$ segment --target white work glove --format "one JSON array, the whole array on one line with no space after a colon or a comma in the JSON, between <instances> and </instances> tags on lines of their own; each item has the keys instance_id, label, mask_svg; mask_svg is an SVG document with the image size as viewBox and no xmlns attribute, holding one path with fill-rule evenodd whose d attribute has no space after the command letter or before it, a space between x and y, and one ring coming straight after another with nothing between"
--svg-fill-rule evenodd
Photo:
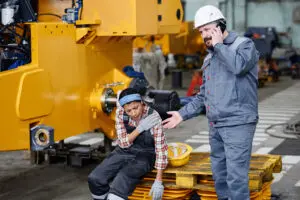
<instances>
[{"instance_id":1,"label":"white work glove","mask_svg":"<svg viewBox=\"0 0 300 200\"><path fill-rule=\"evenodd\" d=\"M149 196L152 196L152 200L162 200L162 198L164 190L164 186L162 185L162 181L159 181L155 180L155 182L154 182L150 191Z\"/></svg>"},{"instance_id":2,"label":"white work glove","mask_svg":"<svg viewBox=\"0 0 300 200\"><path fill-rule=\"evenodd\" d=\"M138 132L141 133L144 131L148 130L156 125L160 122L160 116L158 114L154 113L150 115L140 121L139 124L136 129L137 129Z\"/></svg>"}]
</instances>

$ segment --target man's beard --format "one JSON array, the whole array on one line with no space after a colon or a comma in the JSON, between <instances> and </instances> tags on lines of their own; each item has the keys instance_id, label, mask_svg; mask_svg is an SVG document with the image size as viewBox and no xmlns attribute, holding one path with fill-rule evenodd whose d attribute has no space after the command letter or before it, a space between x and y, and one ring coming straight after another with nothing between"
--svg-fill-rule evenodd
<instances>
[{"instance_id":1,"label":"man's beard","mask_svg":"<svg viewBox=\"0 0 300 200\"><path fill-rule=\"evenodd\" d=\"M207 41L212 40L212 37L206 37L208 38L204 38L204 42L206 43Z\"/></svg>"},{"instance_id":2,"label":"man's beard","mask_svg":"<svg viewBox=\"0 0 300 200\"><path fill-rule=\"evenodd\" d=\"M213 48L212 43L209 47L206 43L206 42L212 40L212 37L206 37L208 38L204 38L204 42L207 48L211 50L213 50Z\"/></svg>"}]
</instances>

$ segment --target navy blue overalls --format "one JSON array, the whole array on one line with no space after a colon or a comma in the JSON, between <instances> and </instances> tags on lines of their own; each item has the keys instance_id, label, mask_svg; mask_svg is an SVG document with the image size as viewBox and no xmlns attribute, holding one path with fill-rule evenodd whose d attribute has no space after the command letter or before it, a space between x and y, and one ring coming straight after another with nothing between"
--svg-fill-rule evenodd
<instances>
[{"instance_id":1,"label":"navy blue overalls","mask_svg":"<svg viewBox=\"0 0 300 200\"><path fill-rule=\"evenodd\" d=\"M145 174L152 170L153 170L155 162L155 145L153 136L151 134L150 130L141 133L134 141L132 145L128 148L121 148L117 146L114 151L109 154L103 161L100 165L95 168L90 174L88 178L89 187L92 194L93 199L98 200L102 199L106 199L107 194L110 193L118 196L124 199L128 199L128 198L133 192L136 186L140 181ZM123 119L126 130L128 134L135 130L136 127L129 126L129 116L124 113ZM153 109L149 107L148 115L153 113Z\"/></svg>"}]
</instances>

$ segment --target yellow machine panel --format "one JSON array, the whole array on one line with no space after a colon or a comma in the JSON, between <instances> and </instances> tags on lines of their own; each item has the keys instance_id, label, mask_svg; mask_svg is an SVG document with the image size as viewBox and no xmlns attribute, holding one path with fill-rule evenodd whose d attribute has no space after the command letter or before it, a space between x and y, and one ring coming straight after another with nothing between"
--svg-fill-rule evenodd
<instances>
[{"instance_id":1,"label":"yellow machine panel","mask_svg":"<svg viewBox=\"0 0 300 200\"><path fill-rule=\"evenodd\" d=\"M137 37L134 41L134 47L137 48L146 48L147 51L150 51L150 49L153 43L157 45L161 46L163 53L166 55L170 53L175 54L194 54L198 52L203 53L205 50L205 46L201 37L201 36L198 31L193 29L193 22L189 21L187 22L182 22L180 29L180 32L176 34L166 34L150 35L139 37Z\"/></svg>"},{"instance_id":2,"label":"yellow machine panel","mask_svg":"<svg viewBox=\"0 0 300 200\"><path fill-rule=\"evenodd\" d=\"M54 141L59 141L78 134L99 129L110 139L115 138L114 116L115 112L111 100L115 98L118 91L127 87L132 80L121 71L125 65L132 65L132 59L133 39L138 35L165 33L175 33L179 31L183 13L180 0L162 1L161 6L157 1L141 0L84 0L79 13L79 19L74 23L60 22L58 17L43 15L39 16L40 21L25 24L30 29L31 62L13 69L0 71L0 88L3 94L0 100L1 119L0 134L0 151L7 150L30 149L30 130L39 125L46 125L54 128ZM61 11L66 5L70 6L72 1L53 1L39 0L39 13L52 13L57 11L58 15L62 15ZM162 20L158 20L158 16L162 16Z\"/></svg>"},{"instance_id":3,"label":"yellow machine panel","mask_svg":"<svg viewBox=\"0 0 300 200\"><path fill-rule=\"evenodd\" d=\"M28 120L33 118L45 116L50 114L54 107L54 100L50 96L53 92L49 74L41 69L37 69L27 72L25 72L20 79L19 88L17 95L16 104L16 113L18 117L22 120Z\"/></svg>"},{"instance_id":4,"label":"yellow machine panel","mask_svg":"<svg viewBox=\"0 0 300 200\"><path fill-rule=\"evenodd\" d=\"M82 16L82 21L90 23L99 22L102 24L97 29L97 35L105 36L136 35L154 34L163 33L175 33L179 31L179 26L183 17L183 13L180 1L162 1L158 5L157 1L141 0L102 0L96 1L85 1Z\"/></svg>"},{"instance_id":5,"label":"yellow machine panel","mask_svg":"<svg viewBox=\"0 0 300 200\"><path fill-rule=\"evenodd\" d=\"M39 15L38 16L38 20L41 22L61 22L61 18L64 13L65 8L67 8L71 6L72 2L72 0L39 0L38 3L38 11Z\"/></svg>"}]
</instances>

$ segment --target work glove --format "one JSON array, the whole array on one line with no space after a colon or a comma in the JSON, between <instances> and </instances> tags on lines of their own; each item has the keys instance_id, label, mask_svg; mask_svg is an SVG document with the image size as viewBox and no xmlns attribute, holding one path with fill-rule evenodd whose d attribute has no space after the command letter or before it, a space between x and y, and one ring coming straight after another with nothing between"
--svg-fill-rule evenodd
<instances>
[{"instance_id":1,"label":"work glove","mask_svg":"<svg viewBox=\"0 0 300 200\"><path fill-rule=\"evenodd\" d=\"M159 181L155 180L155 182L154 182L150 191L149 196L152 196L152 200L162 200L162 198L164 190L164 186L162 185L162 181Z\"/></svg>"},{"instance_id":2,"label":"work glove","mask_svg":"<svg viewBox=\"0 0 300 200\"><path fill-rule=\"evenodd\" d=\"M150 115L140 121L139 124L136 129L137 129L138 132L141 133L144 131L148 130L156 125L160 122L160 116L158 114L154 113Z\"/></svg>"}]
</instances>

